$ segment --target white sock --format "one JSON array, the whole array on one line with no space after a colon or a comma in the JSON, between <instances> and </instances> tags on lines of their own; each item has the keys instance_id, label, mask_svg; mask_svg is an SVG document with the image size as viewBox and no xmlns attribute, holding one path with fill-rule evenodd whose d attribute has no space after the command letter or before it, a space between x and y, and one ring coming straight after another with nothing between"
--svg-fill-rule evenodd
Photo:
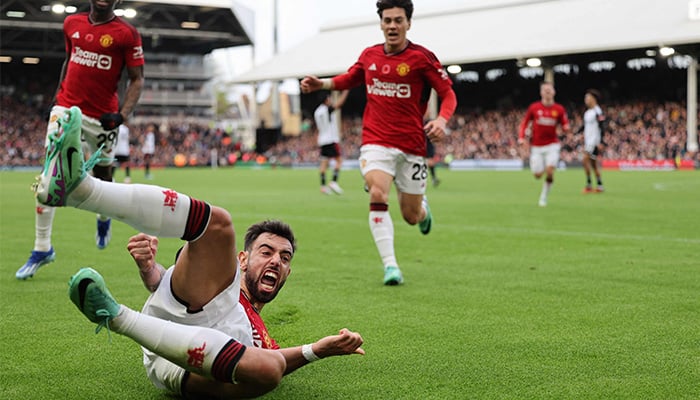
<instances>
[{"instance_id":1,"label":"white sock","mask_svg":"<svg viewBox=\"0 0 700 400\"><path fill-rule=\"evenodd\" d=\"M233 338L218 330L197 326L184 325L161 319L132 310L122 304L119 315L110 322L110 328L115 332L128 337L147 349L189 371L195 372L213 379L212 367L221 350L225 348ZM233 369L230 376L224 378L229 382L233 381Z\"/></svg>"},{"instance_id":2,"label":"white sock","mask_svg":"<svg viewBox=\"0 0 700 400\"><path fill-rule=\"evenodd\" d=\"M552 183L550 182L545 181L543 184L541 195L541 199L542 198L546 199L551 189Z\"/></svg>"},{"instance_id":3,"label":"white sock","mask_svg":"<svg viewBox=\"0 0 700 400\"><path fill-rule=\"evenodd\" d=\"M35 235L34 250L39 251L49 251L51 247L51 241L52 227L55 211L55 207L44 206L38 202L36 203L35 220Z\"/></svg>"},{"instance_id":4,"label":"white sock","mask_svg":"<svg viewBox=\"0 0 700 400\"><path fill-rule=\"evenodd\" d=\"M126 223L138 230L151 235L180 238L184 234L190 207L190 197L171 190L156 186L139 184L126 184L104 181L88 176L68 196L67 205L111 217Z\"/></svg>"},{"instance_id":5,"label":"white sock","mask_svg":"<svg viewBox=\"0 0 700 400\"><path fill-rule=\"evenodd\" d=\"M371 232L380 256L385 267L390 266L398 266L395 255L394 246L394 232L393 223L389 211L370 211L369 216L369 223Z\"/></svg>"}]
</instances>

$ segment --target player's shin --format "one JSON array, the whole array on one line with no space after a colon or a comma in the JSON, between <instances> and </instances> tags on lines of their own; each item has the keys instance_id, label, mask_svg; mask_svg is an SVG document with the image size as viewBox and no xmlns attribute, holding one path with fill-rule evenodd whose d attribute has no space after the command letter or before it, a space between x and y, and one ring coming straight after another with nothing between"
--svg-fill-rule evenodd
<instances>
[{"instance_id":1,"label":"player's shin","mask_svg":"<svg viewBox=\"0 0 700 400\"><path fill-rule=\"evenodd\" d=\"M138 230L148 234L166 237L175 237L187 240L193 240L202 234L206 227L211 213L210 207L207 203L194 199L170 189L151 185L133 184L125 184L102 181L88 176L70 195L68 199L68 204L80 209L110 216L131 226Z\"/></svg>"},{"instance_id":2,"label":"player's shin","mask_svg":"<svg viewBox=\"0 0 700 400\"><path fill-rule=\"evenodd\" d=\"M221 382L234 383L234 372L239 361L247 348L229 336L217 330L195 326L183 325L146 315L122 306L122 314L111 322L111 327L114 331L132 339L142 346L151 351L187 370Z\"/></svg>"}]
</instances>

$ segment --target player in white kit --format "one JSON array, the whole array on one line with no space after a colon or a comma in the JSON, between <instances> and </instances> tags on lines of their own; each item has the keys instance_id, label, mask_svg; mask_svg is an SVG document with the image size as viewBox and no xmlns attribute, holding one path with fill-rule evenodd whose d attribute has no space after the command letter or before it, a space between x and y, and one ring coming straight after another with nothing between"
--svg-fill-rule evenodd
<instances>
[{"instance_id":1,"label":"player in white kit","mask_svg":"<svg viewBox=\"0 0 700 400\"><path fill-rule=\"evenodd\" d=\"M596 192L600 193L604 192L604 188L598 164L598 157L603 144L604 126L606 118L599 104L601 95L599 91L595 89L588 89L585 94L584 99L587 109L584 114L583 119L584 124L581 129L584 134L584 147L583 164L587 182L583 192L586 193ZM591 178L591 172L595 174L597 186L593 189Z\"/></svg>"},{"instance_id":2,"label":"player in white kit","mask_svg":"<svg viewBox=\"0 0 700 400\"><path fill-rule=\"evenodd\" d=\"M130 141L129 143L130 135L130 129L125 123L119 126L117 142L115 149L115 153L116 169L124 167L125 172L124 183L131 183L130 170Z\"/></svg>"}]
</instances>

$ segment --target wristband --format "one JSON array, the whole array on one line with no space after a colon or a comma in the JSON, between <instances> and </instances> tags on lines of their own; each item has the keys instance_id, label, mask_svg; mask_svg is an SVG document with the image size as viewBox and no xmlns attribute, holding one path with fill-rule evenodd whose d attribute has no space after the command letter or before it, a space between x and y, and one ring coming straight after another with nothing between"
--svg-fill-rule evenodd
<instances>
[{"instance_id":1,"label":"wristband","mask_svg":"<svg viewBox=\"0 0 700 400\"><path fill-rule=\"evenodd\" d=\"M312 348L312 344L305 344L307 345L303 345L301 349L303 357L310 363L316 361L320 359L313 351Z\"/></svg>"},{"instance_id":2,"label":"wristband","mask_svg":"<svg viewBox=\"0 0 700 400\"><path fill-rule=\"evenodd\" d=\"M322 89L327 90L331 90L332 88L332 81L330 78L326 78L321 80L322 84Z\"/></svg>"}]
</instances>

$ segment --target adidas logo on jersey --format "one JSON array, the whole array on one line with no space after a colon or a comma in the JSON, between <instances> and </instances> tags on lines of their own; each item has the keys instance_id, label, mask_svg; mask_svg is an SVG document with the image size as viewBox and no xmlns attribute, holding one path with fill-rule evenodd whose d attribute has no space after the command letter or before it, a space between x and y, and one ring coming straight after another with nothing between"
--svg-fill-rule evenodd
<instances>
[{"instance_id":1,"label":"adidas logo on jersey","mask_svg":"<svg viewBox=\"0 0 700 400\"><path fill-rule=\"evenodd\" d=\"M372 63L368 69L368 70L372 71L376 71L377 69L376 64L374 63Z\"/></svg>"},{"instance_id":2,"label":"adidas logo on jersey","mask_svg":"<svg viewBox=\"0 0 700 400\"><path fill-rule=\"evenodd\" d=\"M80 37L79 32L77 31L70 37L74 39L79 39Z\"/></svg>"}]
</instances>

